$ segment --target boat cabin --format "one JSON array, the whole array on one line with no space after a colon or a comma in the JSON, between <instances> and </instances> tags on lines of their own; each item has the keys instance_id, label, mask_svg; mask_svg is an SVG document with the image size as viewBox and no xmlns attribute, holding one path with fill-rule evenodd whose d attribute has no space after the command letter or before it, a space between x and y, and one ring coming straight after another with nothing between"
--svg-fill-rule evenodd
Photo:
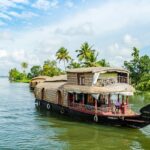
<instances>
[{"instance_id":1,"label":"boat cabin","mask_svg":"<svg viewBox=\"0 0 150 150\"><path fill-rule=\"evenodd\" d=\"M70 109L74 109L78 111L91 114L111 116L131 116L135 114L135 113L131 111L131 110L128 103L129 96L133 94L134 88L128 83L130 83L129 76L129 72L126 70L122 68L100 67L92 67L88 68L82 68L72 69L67 71L67 84L64 85L64 90L66 91L67 95L67 99L68 105Z\"/></svg>"}]
</instances>

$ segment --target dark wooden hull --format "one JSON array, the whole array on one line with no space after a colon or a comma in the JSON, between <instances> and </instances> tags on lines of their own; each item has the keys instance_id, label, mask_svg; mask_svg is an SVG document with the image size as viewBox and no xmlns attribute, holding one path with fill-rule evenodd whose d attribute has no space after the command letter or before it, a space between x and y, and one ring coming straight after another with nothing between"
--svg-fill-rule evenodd
<instances>
[{"instance_id":1,"label":"dark wooden hull","mask_svg":"<svg viewBox=\"0 0 150 150\"><path fill-rule=\"evenodd\" d=\"M68 116L75 120L77 120L87 122L94 122L107 125L122 126L136 128L141 128L146 126L150 124L150 120L145 120L140 116L127 118L116 117L102 116L98 116L98 120L95 121L94 116L94 115L81 112L77 111L78 110L73 110L67 107L62 106L57 104L49 103L43 100L36 100L37 105L45 109L45 108L49 110L59 114ZM50 108L47 108L47 104L49 104Z\"/></svg>"}]
</instances>

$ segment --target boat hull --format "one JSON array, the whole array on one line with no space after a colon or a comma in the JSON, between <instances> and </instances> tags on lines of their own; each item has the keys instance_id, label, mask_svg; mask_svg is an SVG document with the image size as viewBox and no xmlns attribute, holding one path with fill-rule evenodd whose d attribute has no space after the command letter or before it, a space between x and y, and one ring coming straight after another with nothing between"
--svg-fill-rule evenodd
<instances>
[{"instance_id":1,"label":"boat hull","mask_svg":"<svg viewBox=\"0 0 150 150\"><path fill-rule=\"evenodd\" d=\"M146 126L150 124L150 121L148 120L144 120L140 115L135 117L121 117L103 116L97 116L97 118L95 118L95 115L91 114L84 113L73 109L67 108L69 107L64 107L64 106L52 103L42 100L37 100L35 101L37 106L41 107L50 111L52 111L61 115L63 115L71 117L72 119L87 122L93 122L107 125L120 126L136 128L141 128Z\"/></svg>"}]
</instances>

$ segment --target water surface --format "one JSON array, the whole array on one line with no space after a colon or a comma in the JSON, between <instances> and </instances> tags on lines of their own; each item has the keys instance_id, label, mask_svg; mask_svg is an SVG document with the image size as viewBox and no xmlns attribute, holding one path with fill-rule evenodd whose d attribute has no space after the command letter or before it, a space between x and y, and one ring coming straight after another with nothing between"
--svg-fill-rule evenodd
<instances>
[{"instance_id":1,"label":"water surface","mask_svg":"<svg viewBox=\"0 0 150 150\"><path fill-rule=\"evenodd\" d=\"M9 83L7 78L0 78L0 142L0 149L15 149L13 150L21 149L25 149L48 150L46 149L55 150L103 150L107 149L114 150L142 150L150 150L150 125L142 129L135 129L127 128L115 127L100 125L85 123L77 122L70 119L53 114L49 112L38 109L36 109L34 102L34 98L33 93L29 92L28 84L18 83ZM131 98L130 101L134 110L138 112L139 108L150 102L150 94L142 95L141 94Z\"/></svg>"}]
</instances>

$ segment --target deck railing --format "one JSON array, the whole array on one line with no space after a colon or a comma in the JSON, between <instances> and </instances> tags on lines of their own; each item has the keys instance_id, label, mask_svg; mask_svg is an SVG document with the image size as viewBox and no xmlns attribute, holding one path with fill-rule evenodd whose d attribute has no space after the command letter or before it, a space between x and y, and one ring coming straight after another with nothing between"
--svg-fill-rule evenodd
<instances>
[{"instance_id":1,"label":"deck railing","mask_svg":"<svg viewBox=\"0 0 150 150\"><path fill-rule=\"evenodd\" d=\"M130 82L128 77L122 76L116 76L118 77L110 78L102 78L98 79L98 82L99 86L105 86L117 83L128 83L129 85Z\"/></svg>"},{"instance_id":2,"label":"deck railing","mask_svg":"<svg viewBox=\"0 0 150 150\"><path fill-rule=\"evenodd\" d=\"M129 77L119 76L117 78L118 83L129 83L128 78Z\"/></svg>"},{"instance_id":3,"label":"deck railing","mask_svg":"<svg viewBox=\"0 0 150 150\"><path fill-rule=\"evenodd\" d=\"M95 111L95 106L90 105L86 104L77 103L73 103L71 104L70 105L70 106L75 108L82 109L89 111ZM102 107L97 107L97 111L100 112L110 112L111 111L111 107L105 106L100 106Z\"/></svg>"},{"instance_id":4,"label":"deck railing","mask_svg":"<svg viewBox=\"0 0 150 150\"><path fill-rule=\"evenodd\" d=\"M101 105L103 106L97 107L97 112L100 113L108 113L109 112L114 113L121 113L121 109L120 108L119 112L118 111L114 105L110 106L106 105ZM91 112L95 111L95 106L90 105L86 104L76 103L72 103L68 106L70 106L74 108L86 111L91 111ZM129 105L125 105L125 109L128 110L132 109L131 108L131 106Z\"/></svg>"}]
</instances>

